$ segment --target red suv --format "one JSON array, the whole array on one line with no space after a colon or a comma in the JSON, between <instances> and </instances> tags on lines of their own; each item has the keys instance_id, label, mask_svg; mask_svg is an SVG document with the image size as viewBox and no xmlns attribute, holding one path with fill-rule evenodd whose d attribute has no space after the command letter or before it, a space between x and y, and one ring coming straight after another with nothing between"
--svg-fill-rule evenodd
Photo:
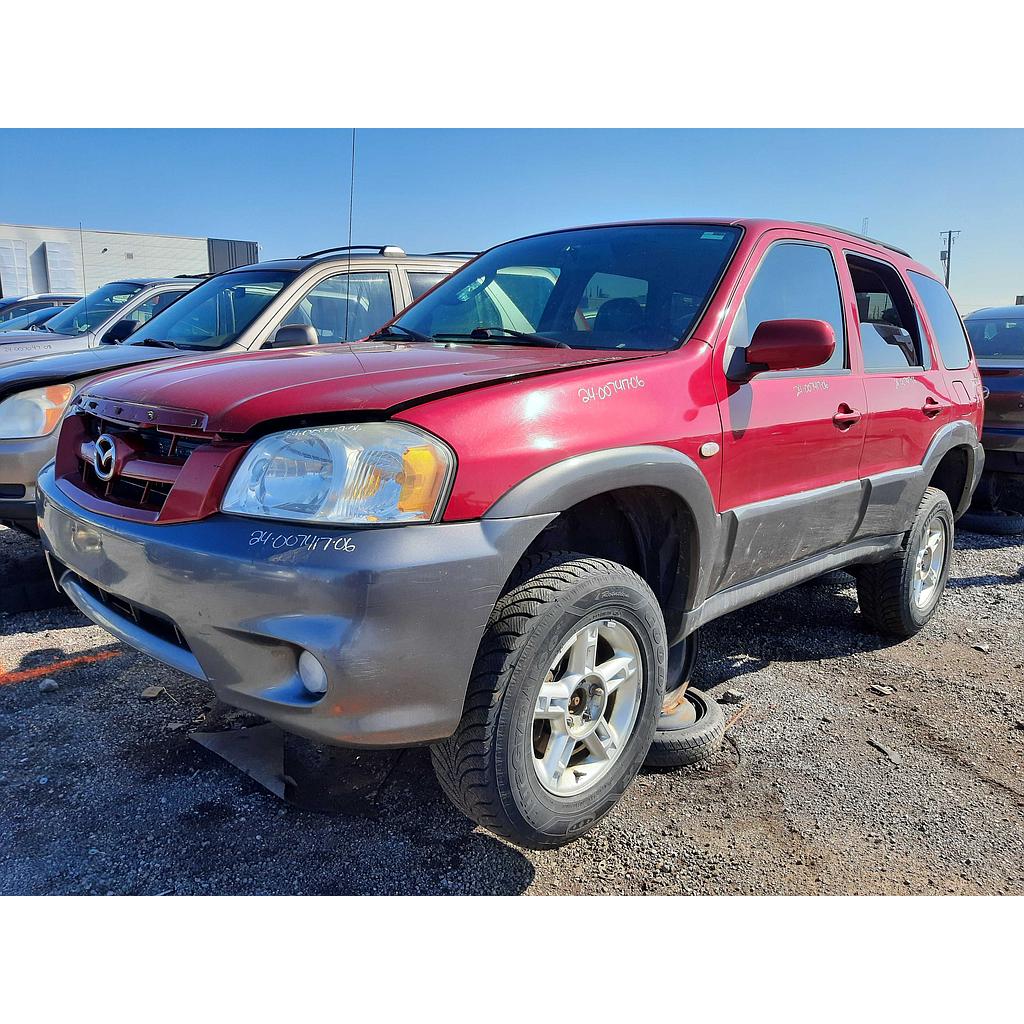
<instances>
[{"instance_id":1,"label":"red suv","mask_svg":"<svg viewBox=\"0 0 1024 1024\"><path fill-rule=\"evenodd\" d=\"M460 809L490 830L528 847L556 846L585 831L610 810L648 756L684 751L714 702L687 699L674 657L702 623L824 572L843 567L855 573L862 613L880 632L908 637L928 623L947 581L955 518L966 509L983 466L979 380L959 316L934 274L894 247L823 226L762 221L622 223L539 234L497 246L463 267L367 341L145 369L96 381L78 398L62 428L56 462L39 477L38 515L56 578L81 610L129 644L210 684L219 697L317 741L348 746L431 745L439 781Z\"/></svg>"}]
</instances>

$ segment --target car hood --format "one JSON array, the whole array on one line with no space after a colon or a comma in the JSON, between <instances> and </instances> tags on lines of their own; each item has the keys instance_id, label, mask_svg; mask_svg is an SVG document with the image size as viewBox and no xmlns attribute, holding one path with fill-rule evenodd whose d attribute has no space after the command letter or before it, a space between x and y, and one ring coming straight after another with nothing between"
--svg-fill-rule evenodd
<instances>
[{"instance_id":1,"label":"car hood","mask_svg":"<svg viewBox=\"0 0 1024 1024\"><path fill-rule=\"evenodd\" d=\"M0 367L0 399L12 393L31 388L72 381L158 360L196 354L191 352L137 345L117 345L83 350L69 353L44 354L19 360Z\"/></svg>"},{"instance_id":2,"label":"car hood","mask_svg":"<svg viewBox=\"0 0 1024 1024\"><path fill-rule=\"evenodd\" d=\"M159 409L177 409L200 413L208 431L243 435L262 423L282 419L348 412L394 410L437 395L562 369L639 358L652 353L579 350L497 344L390 343L381 341L319 346L204 360L199 364L159 366L104 381L89 390L90 396Z\"/></svg>"},{"instance_id":3,"label":"car hood","mask_svg":"<svg viewBox=\"0 0 1024 1024\"><path fill-rule=\"evenodd\" d=\"M57 339L66 340L75 337L80 337L84 335L71 335L40 330L20 330L0 333L0 344L9 344L30 342L52 341Z\"/></svg>"}]
</instances>

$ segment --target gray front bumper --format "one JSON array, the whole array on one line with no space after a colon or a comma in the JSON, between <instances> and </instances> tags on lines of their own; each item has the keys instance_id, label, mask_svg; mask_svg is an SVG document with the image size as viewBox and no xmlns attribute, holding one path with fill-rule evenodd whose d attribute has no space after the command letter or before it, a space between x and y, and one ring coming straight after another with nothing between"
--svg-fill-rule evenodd
<instances>
[{"instance_id":1,"label":"gray front bumper","mask_svg":"<svg viewBox=\"0 0 1024 1024\"><path fill-rule=\"evenodd\" d=\"M38 478L38 509L45 543L62 587L85 614L130 645L209 683L224 702L254 711L290 731L318 741L345 746L404 746L430 742L451 735L461 717L467 686L483 630L503 584L524 550L552 516L340 531L220 515L198 523L158 526L131 523L85 512L56 489L51 466ZM328 672L328 693L314 699L301 684L296 664L303 649L312 652Z\"/></svg>"}]
</instances>

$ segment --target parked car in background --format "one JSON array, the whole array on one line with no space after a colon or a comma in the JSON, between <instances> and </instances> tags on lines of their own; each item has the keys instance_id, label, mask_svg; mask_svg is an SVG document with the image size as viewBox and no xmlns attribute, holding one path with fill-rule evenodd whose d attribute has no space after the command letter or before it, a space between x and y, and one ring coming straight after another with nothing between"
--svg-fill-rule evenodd
<instances>
[{"instance_id":1,"label":"parked car in background","mask_svg":"<svg viewBox=\"0 0 1024 1024\"><path fill-rule=\"evenodd\" d=\"M395 246L326 251L297 259L247 266L212 277L138 328L125 343L23 360L0 368L0 522L35 533L35 481L41 467L53 457L56 441L55 428L75 393L99 374L172 358L238 354L254 350L356 339L378 328L403 307L464 263L465 255L408 255ZM147 293L139 292L133 301L135 311L145 307Z\"/></svg>"},{"instance_id":2,"label":"parked car in background","mask_svg":"<svg viewBox=\"0 0 1024 1024\"><path fill-rule=\"evenodd\" d=\"M16 331L33 330L50 319L65 307L61 306L54 306L41 308L6 321L0 322L0 334Z\"/></svg>"},{"instance_id":3,"label":"parked car in background","mask_svg":"<svg viewBox=\"0 0 1024 1024\"><path fill-rule=\"evenodd\" d=\"M980 385L961 320L940 281L898 249L833 228L773 221L637 222L546 233L499 245L463 267L366 342L137 369L83 388L62 424L56 459L38 478L38 512L54 575L80 610L124 641L211 685L220 698L316 741L359 748L431 744L437 778L458 808L481 825L523 846L555 847L585 832L613 807L645 759L685 764L693 747L721 740L725 720L704 732L715 704L666 679L672 651L711 619L827 571L852 570L864 619L879 632L907 638L927 625L946 586L956 518L968 505L983 464ZM201 310L203 285L150 325L147 335L215 346L225 338ZM316 328L280 319L259 334L293 344ZM325 323L366 311L349 289ZM276 287L285 264L264 271L263 288ZM311 294L301 316L314 316L320 304Z\"/></svg>"},{"instance_id":4,"label":"parked car in background","mask_svg":"<svg viewBox=\"0 0 1024 1024\"><path fill-rule=\"evenodd\" d=\"M49 307L65 307L71 305L79 300L82 296L51 293L38 293L14 298L0 298L0 326L8 321L32 312Z\"/></svg>"},{"instance_id":5,"label":"parked car in background","mask_svg":"<svg viewBox=\"0 0 1024 1024\"><path fill-rule=\"evenodd\" d=\"M77 351L105 344L116 344L124 341L139 327L195 286L199 280L196 276L161 279L128 279L108 283L64 309L41 325L41 329L18 331L0 334L0 365L35 356Z\"/></svg>"},{"instance_id":6,"label":"parked car in background","mask_svg":"<svg viewBox=\"0 0 1024 1024\"><path fill-rule=\"evenodd\" d=\"M982 440L986 454L986 471L979 486L970 522L971 527L982 531L1008 534L1024 532L1024 514L1019 510L1009 510L1002 507L1006 476L1024 476L1024 305L980 309L970 314L965 321L980 372L985 398L985 414Z\"/></svg>"}]
</instances>

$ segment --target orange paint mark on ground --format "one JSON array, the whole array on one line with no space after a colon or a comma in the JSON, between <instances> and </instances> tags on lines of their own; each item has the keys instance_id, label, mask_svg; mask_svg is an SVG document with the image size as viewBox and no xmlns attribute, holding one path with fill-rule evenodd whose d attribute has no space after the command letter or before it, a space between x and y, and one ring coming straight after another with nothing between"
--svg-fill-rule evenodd
<instances>
[{"instance_id":1,"label":"orange paint mark on ground","mask_svg":"<svg viewBox=\"0 0 1024 1024\"><path fill-rule=\"evenodd\" d=\"M48 665L19 671L0 674L0 685L12 684L50 675L54 673L86 664L98 662L119 656L122 652L118 650L108 650L96 653L77 656L52 663Z\"/></svg>"}]
</instances>

